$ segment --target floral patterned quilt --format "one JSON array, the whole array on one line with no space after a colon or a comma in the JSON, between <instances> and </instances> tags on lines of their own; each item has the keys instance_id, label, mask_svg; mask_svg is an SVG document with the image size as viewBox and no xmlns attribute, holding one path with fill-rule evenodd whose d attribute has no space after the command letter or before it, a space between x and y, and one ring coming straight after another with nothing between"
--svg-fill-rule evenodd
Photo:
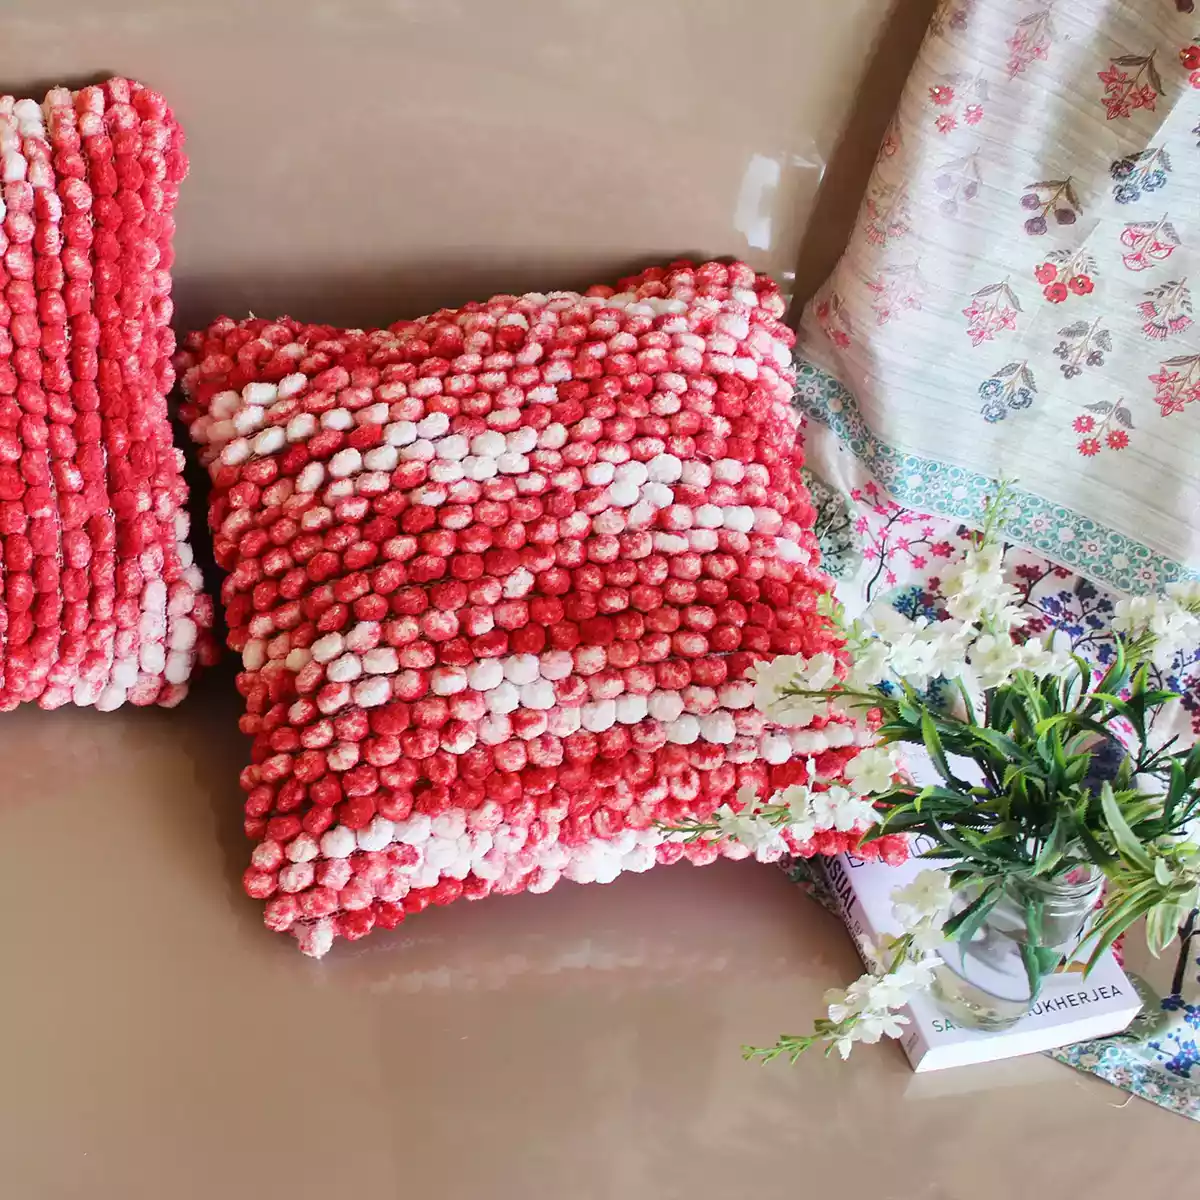
<instances>
[{"instance_id":1,"label":"floral patterned quilt","mask_svg":"<svg viewBox=\"0 0 1200 1200\"><path fill-rule=\"evenodd\" d=\"M836 269L803 312L798 339L803 407L838 438L902 504L965 519L1003 477L1018 503L1006 531L1013 540L1121 590L1136 592L1200 572L1200 330L1196 313L1200 266L1200 20L1193 3L1155 0L941 0L882 146L848 245ZM934 549L897 520L882 539L936 565ZM1035 603L1051 605L1062 587L1029 579ZM828 442L813 435L809 460L824 465ZM1093 597L1068 602L1085 627Z\"/></svg>"},{"instance_id":2,"label":"floral patterned quilt","mask_svg":"<svg viewBox=\"0 0 1200 1200\"><path fill-rule=\"evenodd\" d=\"M818 512L817 529L827 570L836 579L838 596L851 616L874 602L889 604L909 617L935 616L942 604L939 576L944 566L965 551L969 530L955 521L905 508L889 498L856 458L848 454L839 459L840 488L811 474L808 480ZM1149 958L1139 936L1130 938L1125 967L1143 981L1148 1004L1132 1030L1119 1037L1078 1044L1053 1053L1056 1058L1176 1112L1200 1121L1200 930L1195 913L1178 950L1158 961ZM1004 561L1028 611L1030 631L1062 630L1080 655L1103 665L1113 651L1107 630L1116 594L1027 550L1009 546ZM1177 655L1161 683L1184 694L1176 709L1177 729L1163 729L1165 737L1176 731L1190 739L1200 732L1200 649L1199 645Z\"/></svg>"}]
</instances>

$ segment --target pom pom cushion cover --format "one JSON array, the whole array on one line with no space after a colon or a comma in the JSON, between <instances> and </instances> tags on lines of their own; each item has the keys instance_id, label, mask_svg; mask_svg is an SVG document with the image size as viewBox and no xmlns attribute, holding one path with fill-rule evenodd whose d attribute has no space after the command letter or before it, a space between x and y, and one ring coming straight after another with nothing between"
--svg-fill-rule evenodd
<instances>
[{"instance_id":1,"label":"pom pom cushion cover","mask_svg":"<svg viewBox=\"0 0 1200 1200\"><path fill-rule=\"evenodd\" d=\"M33 700L50 709L69 702L106 709L128 702L171 704L181 699L195 656L204 650L212 613L188 547L181 452L173 448L165 398L173 383L170 284L172 212L186 167L180 129L161 96L134 82L116 79L74 93L56 88L41 102L0 96L0 542L3 560L0 599L0 710Z\"/></svg>"},{"instance_id":2,"label":"pom pom cushion cover","mask_svg":"<svg viewBox=\"0 0 1200 1200\"><path fill-rule=\"evenodd\" d=\"M256 844L243 882L273 930L292 933L310 956L436 903L552 887L560 878L598 883L657 863L749 854L733 840L683 842L662 827L715 810L808 778L810 758L821 775L836 776L854 752L855 731L837 716L817 716L806 729L772 727L752 704L751 664L777 654L841 651L817 604L829 585L817 570L812 505L800 480L787 326L776 285L744 265L678 263L587 292L505 296L368 332L280 321L222 319L188 338L179 362L190 429L213 480L210 514L231 646L242 658L243 729L255 739L244 777L246 831ZM825 830L793 852L844 850L858 834Z\"/></svg>"}]
</instances>

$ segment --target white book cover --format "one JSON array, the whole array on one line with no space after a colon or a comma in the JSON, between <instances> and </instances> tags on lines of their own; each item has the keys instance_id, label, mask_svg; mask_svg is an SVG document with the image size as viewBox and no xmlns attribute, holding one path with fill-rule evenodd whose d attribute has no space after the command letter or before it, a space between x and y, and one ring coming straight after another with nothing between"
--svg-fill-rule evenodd
<instances>
[{"instance_id":1,"label":"white book cover","mask_svg":"<svg viewBox=\"0 0 1200 1200\"><path fill-rule=\"evenodd\" d=\"M925 1072L1036 1053L1125 1030L1142 1006L1134 987L1109 950L1085 980L1081 963L1072 963L1047 980L1031 1013L1003 1032L986 1033L957 1026L926 993L917 995L903 1012L911 1022L900 1042L915 1072ZM824 863L822 870L842 917L855 940L902 932L892 912L892 892L935 864L915 857L896 867L843 854Z\"/></svg>"}]
</instances>

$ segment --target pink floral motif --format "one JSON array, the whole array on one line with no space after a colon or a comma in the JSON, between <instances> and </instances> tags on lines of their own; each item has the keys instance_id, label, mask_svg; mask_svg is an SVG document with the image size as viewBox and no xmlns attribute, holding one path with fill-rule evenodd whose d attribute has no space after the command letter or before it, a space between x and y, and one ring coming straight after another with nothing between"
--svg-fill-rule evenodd
<instances>
[{"instance_id":1,"label":"pink floral motif","mask_svg":"<svg viewBox=\"0 0 1200 1200\"><path fill-rule=\"evenodd\" d=\"M851 319L844 309L844 302L837 292L831 291L828 297L818 302L814 310L820 327L833 344L842 349L849 347L853 330Z\"/></svg>"},{"instance_id":2,"label":"pink floral motif","mask_svg":"<svg viewBox=\"0 0 1200 1200\"><path fill-rule=\"evenodd\" d=\"M1146 299L1137 306L1137 311L1145 320L1142 329L1146 337L1155 340L1165 340L1168 336L1184 332L1193 325L1191 291L1185 286L1186 279L1170 281L1144 293Z\"/></svg>"},{"instance_id":3,"label":"pink floral motif","mask_svg":"<svg viewBox=\"0 0 1200 1200\"><path fill-rule=\"evenodd\" d=\"M898 118L894 115L886 130L881 144L880 159L893 157L902 146L903 141L899 126Z\"/></svg>"},{"instance_id":4,"label":"pink floral motif","mask_svg":"<svg viewBox=\"0 0 1200 1200\"><path fill-rule=\"evenodd\" d=\"M1140 109L1154 110L1158 96L1163 93L1163 83L1154 62L1155 52L1145 55L1122 55L1111 59L1109 68L1096 74L1105 86L1105 93L1101 101L1105 108L1108 120L1129 117L1133 111ZM1125 67L1133 71L1121 70Z\"/></svg>"},{"instance_id":5,"label":"pink floral motif","mask_svg":"<svg viewBox=\"0 0 1200 1200\"><path fill-rule=\"evenodd\" d=\"M1055 35L1051 19L1051 7L1047 5L1018 22L1015 32L1006 42L1010 55L1007 66L1009 77L1014 78L1035 62L1046 60Z\"/></svg>"},{"instance_id":6,"label":"pink floral motif","mask_svg":"<svg viewBox=\"0 0 1200 1200\"><path fill-rule=\"evenodd\" d=\"M911 232L911 218L907 190L903 187L887 183L876 178L865 202L866 220L864 234L869 243L882 247Z\"/></svg>"},{"instance_id":7,"label":"pink floral motif","mask_svg":"<svg viewBox=\"0 0 1200 1200\"><path fill-rule=\"evenodd\" d=\"M936 119L935 125L939 133L946 134L954 130L957 126L957 119L951 114L943 114Z\"/></svg>"},{"instance_id":8,"label":"pink floral motif","mask_svg":"<svg viewBox=\"0 0 1200 1200\"><path fill-rule=\"evenodd\" d=\"M964 111L964 119L968 125L977 125L982 118L984 114L983 106L979 104L973 104L967 106Z\"/></svg>"},{"instance_id":9,"label":"pink floral motif","mask_svg":"<svg viewBox=\"0 0 1200 1200\"><path fill-rule=\"evenodd\" d=\"M1168 216L1164 216L1157 221L1129 223L1120 236L1121 244L1129 249L1121 258L1125 266L1131 271L1142 271L1152 267L1158 262L1166 260L1180 244L1180 239Z\"/></svg>"},{"instance_id":10,"label":"pink floral motif","mask_svg":"<svg viewBox=\"0 0 1200 1200\"><path fill-rule=\"evenodd\" d=\"M929 89L930 97L935 105L944 106L952 103L955 95L954 88L948 85L935 85Z\"/></svg>"},{"instance_id":11,"label":"pink floral motif","mask_svg":"<svg viewBox=\"0 0 1200 1200\"><path fill-rule=\"evenodd\" d=\"M979 289L972 296L971 306L961 311L968 319L967 332L974 347L986 341L992 341L997 333L1015 329L1016 317L1022 310L1020 302L1006 280Z\"/></svg>"},{"instance_id":12,"label":"pink floral motif","mask_svg":"<svg viewBox=\"0 0 1200 1200\"><path fill-rule=\"evenodd\" d=\"M1200 354L1174 357L1162 363L1158 374L1148 377L1157 386L1154 400L1159 406L1163 417L1184 411L1187 405L1200 401Z\"/></svg>"},{"instance_id":13,"label":"pink floral motif","mask_svg":"<svg viewBox=\"0 0 1200 1200\"><path fill-rule=\"evenodd\" d=\"M894 586L897 580L896 567L901 567L905 557L912 567L919 569L926 565L926 557L919 552L924 547L929 553L941 555L938 545L932 542L935 532L934 518L905 509L884 494L872 479L862 487L851 490L851 498L863 508L855 524L856 531L864 537L863 558L877 566L865 588L865 599L874 599L876 585L882 579L887 586ZM913 538L906 530L913 524L921 524L920 538Z\"/></svg>"},{"instance_id":14,"label":"pink floral motif","mask_svg":"<svg viewBox=\"0 0 1200 1200\"><path fill-rule=\"evenodd\" d=\"M922 298L928 287L920 274L918 260L909 264L884 267L874 280L868 282L867 287L875 296L872 305L878 324L882 326L905 310L920 310Z\"/></svg>"}]
</instances>

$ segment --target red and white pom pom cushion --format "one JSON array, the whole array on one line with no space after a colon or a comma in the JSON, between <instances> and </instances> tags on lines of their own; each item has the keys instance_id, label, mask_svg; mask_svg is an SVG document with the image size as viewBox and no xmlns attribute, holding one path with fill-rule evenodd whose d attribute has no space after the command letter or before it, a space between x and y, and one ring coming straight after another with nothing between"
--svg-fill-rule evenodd
<instances>
[{"instance_id":1,"label":"red and white pom pom cushion","mask_svg":"<svg viewBox=\"0 0 1200 1200\"><path fill-rule=\"evenodd\" d=\"M191 430L213 479L210 520L224 583L230 646L243 656L244 730L254 736L253 764L244 771L247 833L257 842L244 882L272 929L292 932L311 956L438 902L549 888L560 878L602 882L664 862L746 856L742 844L671 841L660 825L708 815L748 783L760 794L806 777L807 756L829 777L853 754L853 730L835 720L795 732L768 728L751 701L750 664L777 653L814 654L838 645L816 602L829 585L817 571L812 507L800 479L785 308L774 284L744 265L678 263L590 292L505 296L371 332L227 318L188 338L180 363ZM829 832L799 851L843 849L855 836Z\"/></svg>"},{"instance_id":2,"label":"red and white pom pom cushion","mask_svg":"<svg viewBox=\"0 0 1200 1200\"><path fill-rule=\"evenodd\" d=\"M174 704L182 697L196 654L204 651L212 614L188 545L182 453L173 447L165 396L173 385L170 277L173 208L186 167L180 130L162 97L136 83L116 79L81 91L52 90L43 103L0 96L0 532L3 590L0 596L0 711L31 700L49 709L70 702L109 710L124 702Z\"/></svg>"}]
</instances>

